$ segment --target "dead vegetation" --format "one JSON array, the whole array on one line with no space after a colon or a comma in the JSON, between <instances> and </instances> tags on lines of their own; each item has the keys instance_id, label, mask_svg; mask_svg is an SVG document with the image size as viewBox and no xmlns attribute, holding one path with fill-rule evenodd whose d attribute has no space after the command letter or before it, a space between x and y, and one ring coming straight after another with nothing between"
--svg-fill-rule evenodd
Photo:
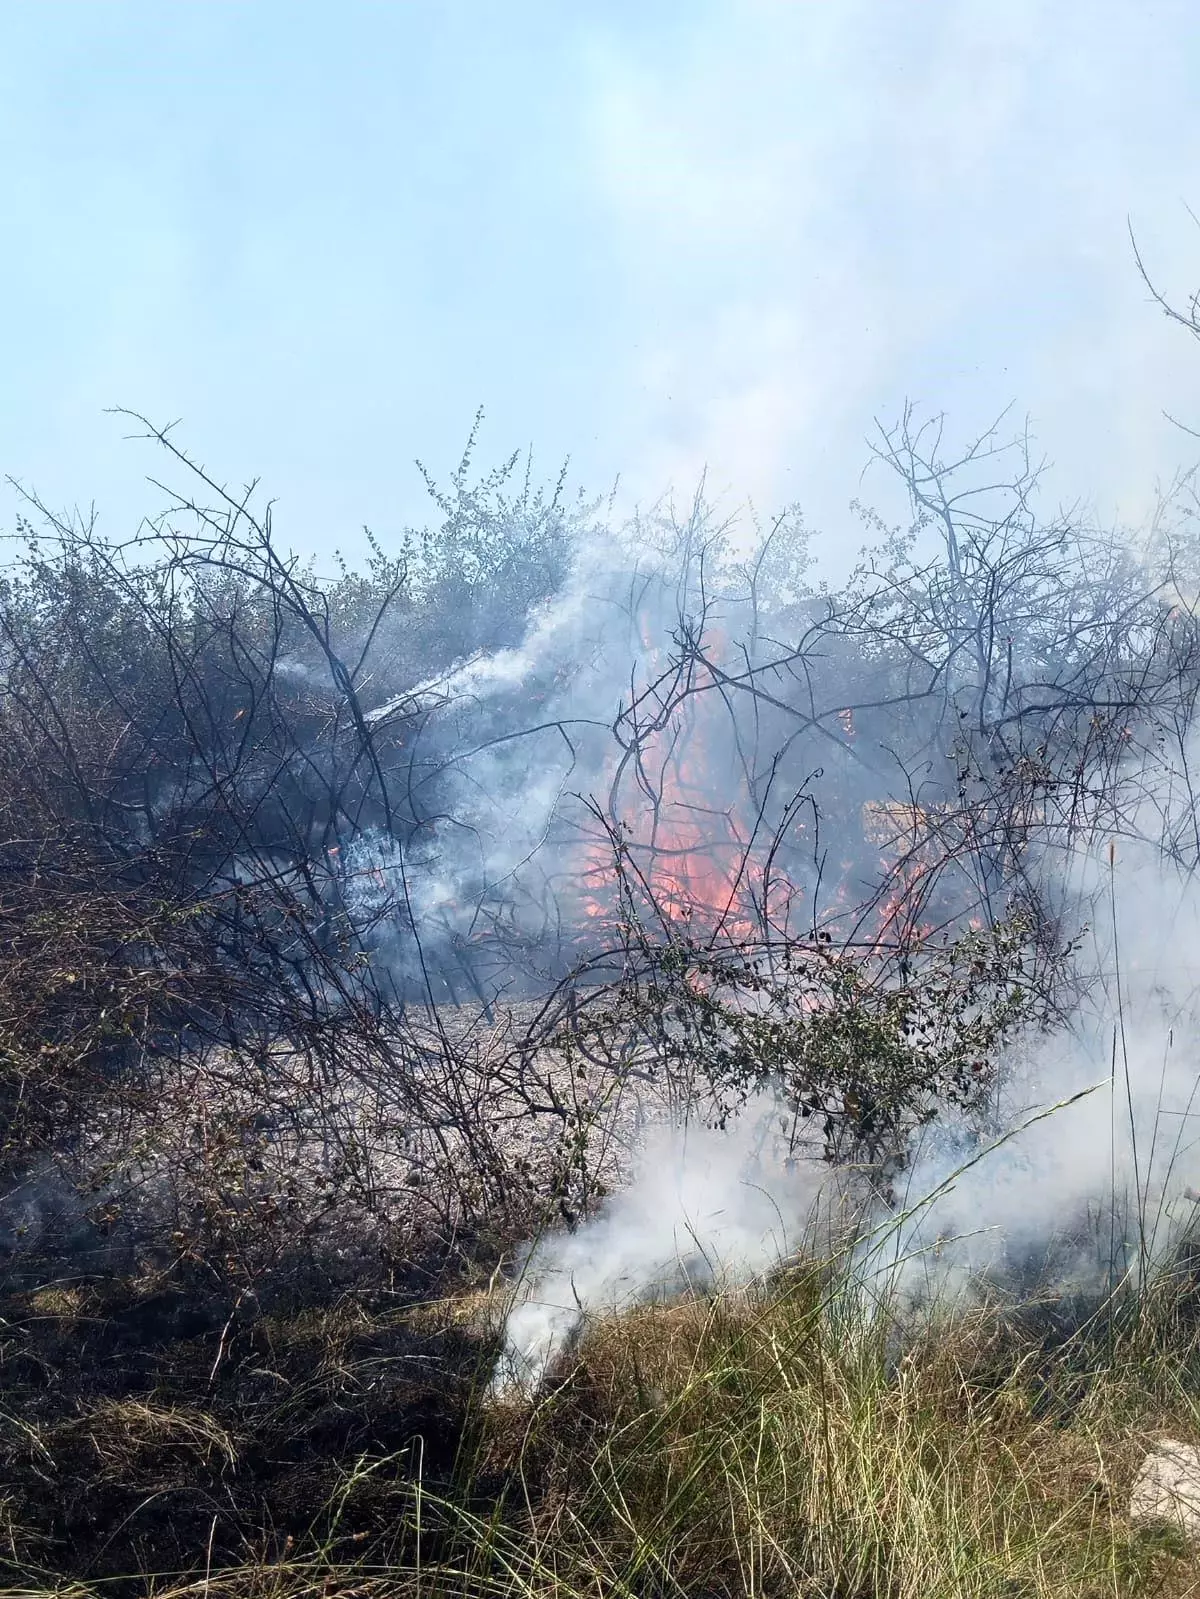
<instances>
[{"instance_id":1,"label":"dead vegetation","mask_svg":"<svg viewBox=\"0 0 1200 1599\"><path fill-rule=\"evenodd\" d=\"M1200 625L1187 576L1198 542L1183 490L1147 549L1035 511L1036 463L989 432L954 458L940 424L907 414L877 450L910 494L912 526L886 530L840 592L811 582L803 524L784 517L747 558L703 508L640 525L621 566L584 590L594 511L461 463L434 531L328 579L281 552L269 515L195 466L166 433L150 431L186 483L160 518L122 545L31 506L0 595L0 1583L4 1596L251 1596L836 1594L850 1598L1188 1593L1192 1565L1168 1538L1128 1527L1124 1497L1141 1445L1160 1431L1200 1440L1194 1283L1181 1279L1112 1298L1058 1339L1006 1310L906 1339L829 1264L596 1324L536 1398L486 1400L513 1263L541 1230L583 1224L619 1186L646 1119L697 1115L720 1127L769 1087L795 1147L862 1167L886 1209L913 1130L950 1113L984 1132L1000 1125L1004 1047L1070 1016L1083 988L1076 944L1094 902L1054 869L1072 850L1131 839L1190 871L1200 850L1188 763L1200 684Z\"/></svg>"}]
</instances>

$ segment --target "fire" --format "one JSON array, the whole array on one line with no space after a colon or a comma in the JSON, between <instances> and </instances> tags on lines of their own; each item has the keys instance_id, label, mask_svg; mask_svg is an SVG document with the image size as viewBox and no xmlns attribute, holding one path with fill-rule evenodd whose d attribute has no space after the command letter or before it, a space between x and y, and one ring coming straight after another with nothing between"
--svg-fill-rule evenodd
<instances>
[{"instance_id":1,"label":"fire","mask_svg":"<svg viewBox=\"0 0 1200 1599\"><path fill-rule=\"evenodd\" d=\"M703 756L703 743L694 737L685 753L669 745L661 734L641 755L637 784L628 791L637 801L625 805L614 821L615 834L598 837L585 846L583 913L593 923L611 920L615 915L614 843L625 858L628 879L646 900L646 906L679 927L685 925L702 934L719 929L732 938L747 939L761 935L764 869L754 858L753 840L739 819L736 805L719 806L714 797L719 789Z\"/></svg>"},{"instance_id":2,"label":"fire","mask_svg":"<svg viewBox=\"0 0 1200 1599\"><path fill-rule=\"evenodd\" d=\"M611 770L607 817L582 844L581 918L587 927L617 931L622 913L617 886L622 881L641 918L659 919L696 937L755 944L777 934L806 895L788 875L785 855L773 851L777 841L769 826L759 826L760 809L730 747L726 706L714 696L712 729L705 695L689 700L685 716L665 717ZM926 907L946 857L938 841L950 818L913 804L879 800L861 806L861 854L852 841L836 873L823 866L822 905L807 910L809 932L814 914L832 940L885 953L917 945L935 933ZM792 820L788 846L798 843L803 827ZM853 719L846 717L841 728L847 737L854 735Z\"/></svg>"},{"instance_id":3,"label":"fire","mask_svg":"<svg viewBox=\"0 0 1200 1599\"><path fill-rule=\"evenodd\" d=\"M757 814L742 784L722 793L719 762L706 757L706 742L698 725L684 743L675 728L658 733L639 753L636 784L626 781L610 819L611 831L600 831L584 845L582 914L590 926L616 926L618 915L614 850L623 856L626 882L643 902L642 910L699 936L720 935L734 942L755 942L769 935L770 927L784 925L801 892L775 862L768 887L769 838L759 838L744 818ZM858 945L888 950L918 942L934 932L918 913L936 863L930 839L934 817L915 806L880 802L863 805L861 821L863 842L877 853L887 892L867 911L852 884L867 863L851 858L840 861L840 878L826 886L832 902L828 925L839 928Z\"/></svg>"}]
</instances>

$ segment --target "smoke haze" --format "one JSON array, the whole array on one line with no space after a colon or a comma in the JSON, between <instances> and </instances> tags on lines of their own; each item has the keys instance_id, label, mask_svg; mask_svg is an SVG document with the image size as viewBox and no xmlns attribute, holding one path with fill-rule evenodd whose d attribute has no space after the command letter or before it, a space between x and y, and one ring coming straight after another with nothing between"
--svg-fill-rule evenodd
<instances>
[{"instance_id":1,"label":"smoke haze","mask_svg":"<svg viewBox=\"0 0 1200 1599\"><path fill-rule=\"evenodd\" d=\"M536 1385L595 1315L659 1294L746 1283L799 1249L821 1255L839 1242L829 1222L835 1193L857 1211L843 1211L841 1248L857 1237L843 1263L851 1281L890 1315L905 1316L924 1306L946 1309L992 1293L1016 1302L1032 1295L1096 1294L1157 1267L1193 1226L1200 1197L1200 1062L1195 1047L1200 959L1200 892L1192 875L1169 866L1149 847L1129 845L1120 852L1071 862L1079 879L1106 890L1078 965L1087 989L1071 1025L1052 1035L1022 1038L1000 1063L996 1101L985 1118L942 1117L913 1135L890 1206L852 1190L810 1150L801 1160L780 1158L778 1133L787 1109L769 1096L754 1101L725 1129L662 1127L647 1141L635 1180L594 1222L535 1246L523 1270L494 1383L495 1391Z\"/></svg>"}]
</instances>

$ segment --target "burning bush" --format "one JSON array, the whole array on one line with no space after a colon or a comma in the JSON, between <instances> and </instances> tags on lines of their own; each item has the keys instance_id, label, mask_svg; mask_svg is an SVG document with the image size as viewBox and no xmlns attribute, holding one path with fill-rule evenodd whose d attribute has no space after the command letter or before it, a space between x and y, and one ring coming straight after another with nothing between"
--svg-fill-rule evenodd
<instances>
[{"instance_id":1,"label":"burning bush","mask_svg":"<svg viewBox=\"0 0 1200 1599\"><path fill-rule=\"evenodd\" d=\"M684 521L653 515L601 563L590 509L511 480L515 463L474 483L468 453L438 503L442 524L327 580L281 552L272 523L155 435L190 481L159 519L128 545L41 514L0 594L0 916L5 1152L14 1178L46 1158L100 1161L105 1194L155 1165L122 1150L173 1147L162 1106L205 1103L210 1127L232 1116L248 1166L243 1190L291 1195L250 1210L305 1238L333 1223L311 1174L334 1172L337 1204L354 1195L356 1235L383 1239L398 1217L446 1236L498 1214L528 1217L541 1186L568 1217L589 1208L608 1184L592 1166L603 1120L628 1091L724 1116L769 1080L833 1159L894 1160L909 1128L948 1106L979 1111L993 1083L997 1048L1022 1027L1045 1024L1071 998L1071 953L1090 906L1060 866L1099 838L1127 833L1189 860L1185 807L1157 801L1186 765L1200 671L1200 637L1170 557L1137 554L1090 528L1035 518L1036 474L1019 445L1005 485L993 434L945 465L940 432L906 416L878 452L911 493L913 527L887 536L838 592L810 583L808 532L791 514L748 556L698 501ZM235 1204L233 1175L216 1182L216 1212ZM225 1258L229 1229L213 1226L212 1249Z\"/></svg>"}]
</instances>

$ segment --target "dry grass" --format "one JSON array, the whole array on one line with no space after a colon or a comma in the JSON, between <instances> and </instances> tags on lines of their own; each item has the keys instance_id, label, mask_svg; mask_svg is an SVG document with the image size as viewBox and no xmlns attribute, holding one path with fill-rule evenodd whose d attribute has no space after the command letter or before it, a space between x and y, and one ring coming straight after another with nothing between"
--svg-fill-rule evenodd
<instances>
[{"instance_id":1,"label":"dry grass","mask_svg":"<svg viewBox=\"0 0 1200 1599\"><path fill-rule=\"evenodd\" d=\"M977 1311L931 1325L899 1354L885 1322L814 1270L795 1270L764 1288L618 1315L595 1324L570 1366L536 1399L498 1404L481 1393L494 1344L458 1345L457 1400L436 1409L430 1396L451 1380L445 1339L485 1325L500 1301L482 1283L439 1304L382 1309L354 1299L290 1316L262 1317L227 1353L229 1372L206 1390L201 1376L213 1339L202 1340L189 1377L176 1350L173 1386L161 1368L153 1394L100 1397L48 1426L29 1402L20 1416L6 1393L7 1477L12 1481L12 1428L24 1424L26 1470L48 1489L68 1469L90 1476L91 1492L124 1485L129 1527L111 1538L100 1565L25 1526L28 1481L0 1501L0 1546L9 1548L7 1599L154 1595L158 1599L358 1599L451 1594L493 1599L573 1599L587 1595L808 1595L846 1599L1107 1599L1200 1594L1200 1563L1169 1530L1129 1526L1128 1491L1147 1445L1163 1433L1200 1443L1200 1360L1189 1288L1142 1301L1139 1316L1102 1316L1049 1340L1035 1317ZM186 1574L167 1576L146 1506L155 1493L181 1495L203 1483L209 1509L187 1515ZM273 1454L287 1455L288 1480L273 1477Z\"/></svg>"},{"instance_id":2,"label":"dry grass","mask_svg":"<svg viewBox=\"0 0 1200 1599\"><path fill-rule=\"evenodd\" d=\"M1050 1371L1032 1349L1008 1348L1010 1376L997 1384L994 1360L978 1365L983 1329L976 1323L941 1329L941 1336L890 1369L878 1330L842 1306L818 1308L811 1280L768 1296L646 1311L612 1323L592 1337L566 1386L530 1424L512 1468L541 1487L525 1504L520 1560L525 1591L652 1592L698 1594L829 1594L914 1599L932 1596L1190 1593L1197 1571L1167 1537L1132 1531L1124 1516L1129 1484L1155 1426L1200 1440L1200 1414L1184 1370L1195 1351L1170 1374L1124 1339L1110 1368L1089 1370L1083 1347L1058 1350ZM1063 1395L1046 1393L1056 1375Z\"/></svg>"}]
</instances>

